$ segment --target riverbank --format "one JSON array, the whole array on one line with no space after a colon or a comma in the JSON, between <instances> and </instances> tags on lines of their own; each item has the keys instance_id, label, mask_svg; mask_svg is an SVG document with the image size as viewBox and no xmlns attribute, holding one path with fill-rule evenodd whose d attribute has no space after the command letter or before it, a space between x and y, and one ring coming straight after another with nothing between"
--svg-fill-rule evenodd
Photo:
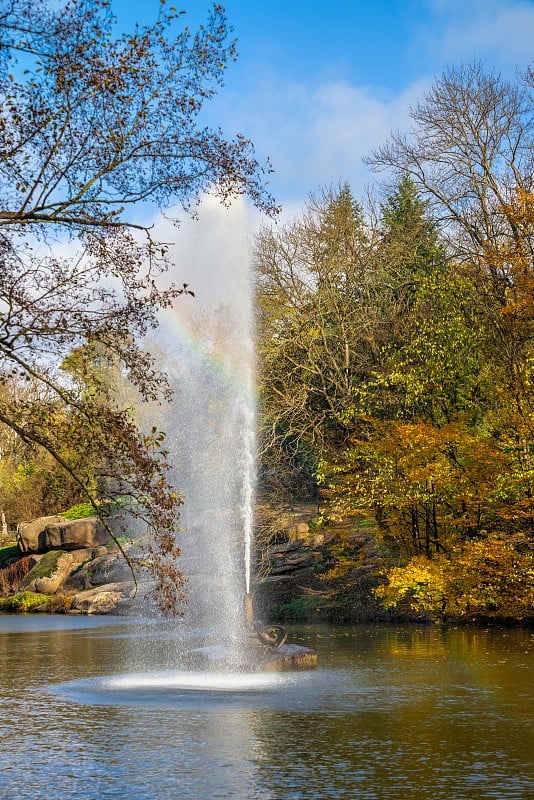
<instances>
[{"instance_id":1,"label":"riverbank","mask_svg":"<svg viewBox=\"0 0 534 800\"><path fill-rule=\"evenodd\" d=\"M302 505L270 519L270 528L257 536L253 588L256 616L266 622L285 624L432 623L492 626L534 626L534 565L531 542L517 538L512 542L471 542L471 562L413 560L408 567L394 567L392 554L379 541L375 527L355 518L338 523L324 524L315 507ZM100 528L97 518L68 521L63 518L39 518L21 529L25 538L0 546L0 613L125 614L150 603L152 584L146 567L136 570L137 585L126 560L114 541ZM132 540L123 540L122 546L137 565L142 564L141 553ZM450 573L447 595L443 578L445 569Z\"/></svg>"},{"instance_id":2,"label":"riverbank","mask_svg":"<svg viewBox=\"0 0 534 800\"><path fill-rule=\"evenodd\" d=\"M128 551L130 560L136 557L133 542L124 541L120 547L96 517L85 517L72 520L62 516L40 518L20 525L16 541L7 542L0 549L0 613L119 614L129 612L140 597L148 593L150 583L146 570L140 569L134 580L131 568L123 554Z\"/></svg>"}]
</instances>

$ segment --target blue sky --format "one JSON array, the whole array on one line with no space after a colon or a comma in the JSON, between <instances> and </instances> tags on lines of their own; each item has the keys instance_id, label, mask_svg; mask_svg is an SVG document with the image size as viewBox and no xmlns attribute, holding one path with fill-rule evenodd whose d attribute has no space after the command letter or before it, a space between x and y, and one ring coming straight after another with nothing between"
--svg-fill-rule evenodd
<instances>
[{"instance_id":1,"label":"blue sky","mask_svg":"<svg viewBox=\"0 0 534 800\"><path fill-rule=\"evenodd\" d=\"M510 75L531 61L534 55L534 0L332 0L321 2L310 0L228 0L224 5L238 41L239 61L228 68L225 87L211 105L208 115L211 124L221 125L226 133L241 132L253 139L259 159L270 156L276 172L271 178L271 190L287 210L300 206L310 192L341 179L350 181L357 195L374 179L362 162L362 156L386 138L390 130L409 127L408 107L417 101L446 65L477 59ZM158 0L112 0L113 8L126 25L135 18L145 22L156 14ZM188 13L190 26L202 19L210 3L205 0L172 0Z\"/></svg>"}]
</instances>

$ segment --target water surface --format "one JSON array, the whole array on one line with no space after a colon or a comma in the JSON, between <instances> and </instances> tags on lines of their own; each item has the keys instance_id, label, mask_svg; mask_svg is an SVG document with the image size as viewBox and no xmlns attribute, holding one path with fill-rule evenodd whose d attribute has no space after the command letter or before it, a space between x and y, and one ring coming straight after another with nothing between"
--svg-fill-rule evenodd
<instances>
[{"instance_id":1,"label":"water surface","mask_svg":"<svg viewBox=\"0 0 534 800\"><path fill-rule=\"evenodd\" d=\"M292 639L318 649L320 669L286 676L222 674L214 678L192 667L197 657L195 634L186 635L179 623L142 623L109 618L0 616L0 800L236 800L329 800L386 800L425 798L432 800L526 799L534 796L532 721L532 631L451 629L386 626L314 627L292 629Z\"/></svg>"}]
</instances>

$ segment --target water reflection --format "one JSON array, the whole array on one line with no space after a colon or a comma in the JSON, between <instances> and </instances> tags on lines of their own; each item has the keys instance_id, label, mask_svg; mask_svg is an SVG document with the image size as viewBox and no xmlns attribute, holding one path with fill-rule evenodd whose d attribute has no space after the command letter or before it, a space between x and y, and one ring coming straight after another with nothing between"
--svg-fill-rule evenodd
<instances>
[{"instance_id":1,"label":"water reflection","mask_svg":"<svg viewBox=\"0 0 534 800\"><path fill-rule=\"evenodd\" d=\"M2 667L0 741L0 798L22 800L213 800L295 800L429 798L440 800L525 800L534 793L530 732L532 633L518 630L504 631L398 627L296 628L292 638L318 648L321 668L316 672L290 676L273 685L213 686L184 683L185 669L178 664L196 644L182 637L180 627L101 619L78 627L65 618L65 627L35 616L31 626L25 628L20 618L1 618L0 663Z\"/></svg>"}]
</instances>

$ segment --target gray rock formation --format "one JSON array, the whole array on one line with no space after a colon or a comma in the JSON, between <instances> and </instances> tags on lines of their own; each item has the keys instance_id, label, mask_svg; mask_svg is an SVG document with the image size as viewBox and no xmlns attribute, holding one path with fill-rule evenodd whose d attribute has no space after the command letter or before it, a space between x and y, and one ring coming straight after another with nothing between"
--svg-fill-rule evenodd
<instances>
[{"instance_id":1,"label":"gray rock formation","mask_svg":"<svg viewBox=\"0 0 534 800\"><path fill-rule=\"evenodd\" d=\"M131 579L131 575L130 568L122 554L116 552L110 553L105 552L103 555L99 553L87 563L69 577L63 587L65 591L81 591L106 584L126 581Z\"/></svg>"},{"instance_id":2,"label":"gray rock formation","mask_svg":"<svg viewBox=\"0 0 534 800\"><path fill-rule=\"evenodd\" d=\"M40 517L30 522L24 522L19 524L17 528L17 544L21 553L24 555L32 553L42 553L49 549L45 546L44 539L44 535L47 525L66 521L65 517L55 515L51 516Z\"/></svg>"},{"instance_id":3,"label":"gray rock formation","mask_svg":"<svg viewBox=\"0 0 534 800\"><path fill-rule=\"evenodd\" d=\"M16 540L20 551L23 554L46 552L50 550L62 550L69 551L100 546L109 543L110 537L100 520L96 517L89 517L70 521L60 517L43 517L28 523L20 523Z\"/></svg>"},{"instance_id":4,"label":"gray rock formation","mask_svg":"<svg viewBox=\"0 0 534 800\"><path fill-rule=\"evenodd\" d=\"M38 575L36 578L31 576L36 572L42 571L44 556L40 564L30 571L21 584L21 588L30 591L41 593L47 595L51 595L56 593L66 578L76 565L72 554L63 552L53 554L54 562L50 564L49 569L50 575Z\"/></svg>"},{"instance_id":5,"label":"gray rock formation","mask_svg":"<svg viewBox=\"0 0 534 800\"><path fill-rule=\"evenodd\" d=\"M69 552L53 550L41 556L34 556L37 562L20 583L19 588L48 595L52 595L65 589L65 585L70 575L78 569L81 564L94 558L95 554L99 552L99 548L88 548Z\"/></svg>"},{"instance_id":6,"label":"gray rock formation","mask_svg":"<svg viewBox=\"0 0 534 800\"><path fill-rule=\"evenodd\" d=\"M135 592L135 587L133 581L124 581L107 584L84 591L77 594L72 598L71 612L83 614L105 614L116 613L122 611L127 607Z\"/></svg>"}]
</instances>

